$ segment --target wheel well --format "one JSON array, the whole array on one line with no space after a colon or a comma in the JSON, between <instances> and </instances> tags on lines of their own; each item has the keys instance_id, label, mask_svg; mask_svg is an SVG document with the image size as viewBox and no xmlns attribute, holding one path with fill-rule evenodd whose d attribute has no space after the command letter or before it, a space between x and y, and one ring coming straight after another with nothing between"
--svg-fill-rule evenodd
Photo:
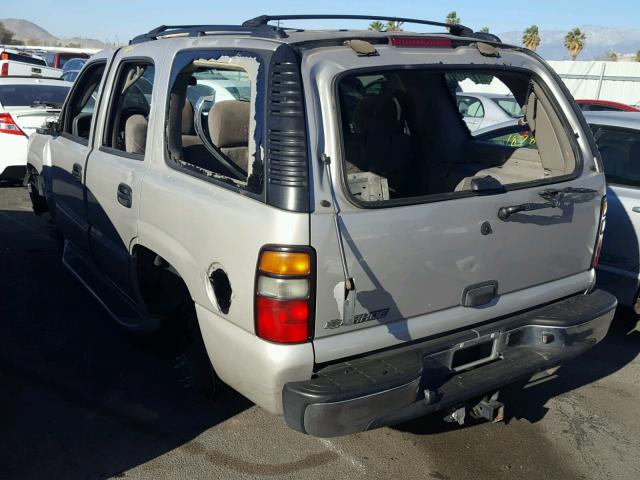
<instances>
[{"instance_id":1,"label":"wheel well","mask_svg":"<svg viewBox=\"0 0 640 480\"><path fill-rule=\"evenodd\" d=\"M191 305L191 296L185 282L175 268L159 255L146 247L138 245L133 250L136 280L138 293L146 308L150 314L165 317L174 317L182 309Z\"/></svg>"}]
</instances>

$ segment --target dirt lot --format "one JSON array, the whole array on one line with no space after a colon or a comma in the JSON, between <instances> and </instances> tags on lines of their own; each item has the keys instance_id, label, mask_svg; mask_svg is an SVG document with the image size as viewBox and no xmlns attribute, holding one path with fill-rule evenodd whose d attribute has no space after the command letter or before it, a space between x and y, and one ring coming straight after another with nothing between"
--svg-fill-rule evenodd
<instances>
[{"instance_id":1,"label":"dirt lot","mask_svg":"<svg viewBox=\"0 0 640 480\"><path fill-rule=\"evenodd\" d=\"M173 352L123 334L94 300L62 268L46 217L36 218L31 211L25 189L0 187L0 409L0 476L3 480L120 478L143 479L221 478L315 478L490 479L640 479L640 336L633 313L619 312L607 340L583 357L559 369L553 379L527 387L514 386L502 395L507 407L507 422L499 424L477 423L462 428L449 426L436 415L398 426L338 439L322 440L304 436L287 429L281 419L270 416L239 395L227 389L216 402L203 399L179 385Z\"/></svg>"}]
</instances>

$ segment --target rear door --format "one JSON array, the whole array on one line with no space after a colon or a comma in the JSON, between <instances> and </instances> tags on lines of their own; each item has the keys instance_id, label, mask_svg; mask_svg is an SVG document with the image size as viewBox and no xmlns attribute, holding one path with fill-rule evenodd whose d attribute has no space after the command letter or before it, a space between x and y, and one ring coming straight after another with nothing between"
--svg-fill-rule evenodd
<instances>
[{"instance_id":1,"label":"rear door","mask_svg":"<svg viewBox=\"0 0 640 480\"><path fill-rule=\"evenodd\" d=\"M99 115L96 144L90 155L86 175L87 208L90 227L90 245L93 258L107 277L123 291L133 298L133 292L130 271L130 246L137 233L137 223L140 205L140 195L142 179L148 167L148 161L145 156L146 144L152 145L154 95L158 95L154 86L157 67L151 57L144 57L146 46L141 44L135 51L135 56L120 53L114 60L114 64L108 80L109 97Z\"/></svg>"},{"instance_id":2,"label":"rear door","mask_svg":"<svg viewBox=\"0 0 640 480\"><path fill-rule=\"evenodd\" d=\"M318 252L318 272L316 338L384 323L391 343L415 338L404 321L415 318L426 324L436 321L435 312L469 310L475 314L440 316L434 333L446 331L490 318L493 310L497 311L503 296L590 271L604 183L602 175L596 173L590 151L571 144L572 135L559 128L569 120L553 117L554 107L543 94L527 96L537 115L529 119L545 142L539 139L534 162L514 147L506 157L503 146L476 143L464 129L455 100L439 73L392 72L384 70L391 88L386 98L362 99L352 112L323 110L323 150L333 159L331 165L347 262L357 290L354 324L336 328L343 291L343 275L330 208L319 200L330 198L323 172L318 172L318 208L311 217L311 243ZM500 208L549 203L539 194L548 188L584 187L594 192L562 199L558 208L547 207L514 214L504 221L498 218ZM510 308L522 309L534 306L527 292ZM526 93L530 79L522 77L512 84L521 94ZM353 345L350 354L366 351L366 345ZM576 152L580 152L584 167L576 166ZM574 285L575 291L589 287L586 283ZM334 51L333 62L341 62L340 54ZM549 301L561 292L547 292ZM485 297L486 287L496 293ZM468 61L487 61L470 56ZM358 82L368 81L363 72ZM455 79L465 72L455 72Z\"/></svg>"},{"instance_id":3,"label":"rear door","mask_svg":"<svg viewBox=\"0 0 640 480\"><path fill-rule=\"evenodd\" d=\"M95 116L101 93L107 62L106 58L94 61L85 68L70 93L60 119L60 134L50 141L53 163L50 174L52 189L54 195L56 224L64 236L82 249L88 250L88 224L84 198L85 171L87 158L92 147L91 141L95 127Z\"/></svg>"},{"instance_id":4,"label":"rear door","mask_svg":"<svg viewBox=\"0 0 640 480\"><path fill-rule=\"evenodd\" d=\"M596 126L595 137L601 152L608 184L607 192L608 206L607 223L601 258L602 280L599 274L599 281L603 288L613 291L627 305L634 305L637 294L640 265L639 239L640 235L640 131L609 126ZM609 274L627 277L626 281L614 278Z\"/></svg>"}]
</instances>

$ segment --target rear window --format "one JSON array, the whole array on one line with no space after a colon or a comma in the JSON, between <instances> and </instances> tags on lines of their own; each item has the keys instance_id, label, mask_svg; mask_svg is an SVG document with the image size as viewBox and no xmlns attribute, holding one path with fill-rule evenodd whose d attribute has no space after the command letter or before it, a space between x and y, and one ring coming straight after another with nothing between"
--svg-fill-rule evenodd
<instances>
[{"instance_id":1,"label":"rear window","mask_svg":"<svg viewBox=\"0 0 640 480\"><path fill-rule=\"evenodd\" d=\"M14 61L36 65L45 66L47 65L44 59L30 56L7 52L0 52L0 60L5 60Z\"/></svg>"},{"instance_id":2,"label":"rear window","mask_svg":"<svg viewBox=\"0 0 640 480\"><path fill-rule=\"evenodd\" d=\"M500 72L453 71L417 68L370 72L342 77L339 83L343 147L343 177L346 190L357 203L369 204L390 202L411 203L430 196L449 196L464 192L500 191L533 183L549 183L575 172L576 158L572 143L551 101L533 77L521 72ZM504 129L505 122L515 122L509 117L519 117L523 111L530 112L519 120L529 134L522 138L505 138L498 142L490 142L475 138L470 132L479 130ZM491 98L497 105L490 111L481 99ZM486 92L487 96L466 95L465 91Z\"/></svg>"},{"instance_id":3,"label":"rear window","mask_svg":"<svg viewBox=\"0 0 640 480\"><path fill-rule=\"evenodd\" d=\"M12 107L19 106L30 107L39 103L58 106L62 105L70 88L66 86L40 85L2 85L0 88L0 104L5 107Z\"/></svg>"}]
</instances>

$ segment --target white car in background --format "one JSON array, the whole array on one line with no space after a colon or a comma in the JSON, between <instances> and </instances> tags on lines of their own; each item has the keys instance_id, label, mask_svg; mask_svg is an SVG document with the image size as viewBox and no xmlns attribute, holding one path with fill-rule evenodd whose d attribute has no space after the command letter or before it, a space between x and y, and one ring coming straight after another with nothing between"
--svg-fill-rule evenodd
<instances>
[{"instance_id":1,"label":"white car in background","mask_svg":"<svg viewBox=\"0 0 640 480\"><path fill-rule=\"evenodd\" d=\"M11 179L15 180L23 178L26 170L28 137L47 122L57 120L62 105L70 88L70 83L54 79L15 77L1 77L0 82L0 179Z\"/></svg>"},{"instance_id":2,"label":"white car in background","mask_svg":"<svg viewBox=\"0 0 640 480\"><path fill-rule=\"evenodd\" d=\"M457 92L457 98L458 108L471 132L515 119L523 118L523 113L521 107L513 96L487 93L479 93Z\"/></svg>"}]
</instances>

